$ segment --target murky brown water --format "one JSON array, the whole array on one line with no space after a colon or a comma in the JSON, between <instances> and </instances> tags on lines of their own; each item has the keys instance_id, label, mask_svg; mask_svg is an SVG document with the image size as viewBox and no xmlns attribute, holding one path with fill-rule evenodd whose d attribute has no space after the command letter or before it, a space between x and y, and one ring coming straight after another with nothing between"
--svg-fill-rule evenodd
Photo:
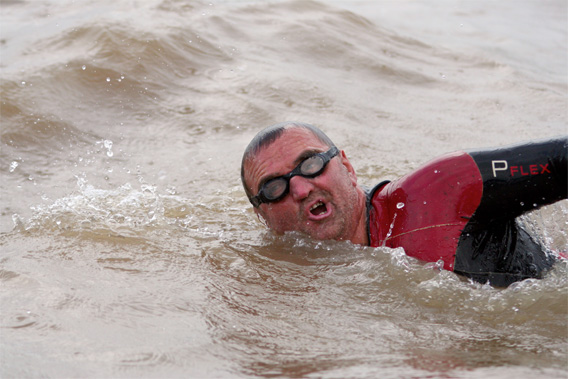
<instances>
[{"instance_id":1,"label":"murky brown water","mask_svg":"<svg viewBox=\"0 0 568 379\"><path fill-rule=\"evenodd\" d=\"M288 119L318 124L347 153L358 172L360 182L369 185L404 174L434 156L454 150L506 144L567 133L568 81L568 7L565 1L466 2L426 1L399 2L343 1L311 2L46 0L1 2L1 54L0 375L4 378L39 377L185 377L404 378L427 377L476 378L565 378L568 374L568 265L562 262L542 281L525 281L502 290L474 284L405 256L401 249L367 248L344 243L311 241L294 234L275 238L256 219L240 187L239 166L243 148L261 127ZM524 218L554 249L568 251L568 204L562 202Z\"/></svg>"}]
</instances>

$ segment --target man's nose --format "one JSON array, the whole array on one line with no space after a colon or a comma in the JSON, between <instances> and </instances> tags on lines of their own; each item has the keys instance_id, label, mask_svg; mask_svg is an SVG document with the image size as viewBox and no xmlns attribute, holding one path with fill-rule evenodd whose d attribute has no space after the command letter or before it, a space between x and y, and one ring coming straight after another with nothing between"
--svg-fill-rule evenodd
<instances>
[{"instance_id":1,"label":"man's nose","mask_svg":"<svg viewBox=\"0 0 568 379\"><path fill-rule=\"evenodd\" d=\"M299 201L307 198L312 191L314 187L311 179L300 176L295 176L290 179L290 193L295 200Z\"/></svg>"}]
</instances>

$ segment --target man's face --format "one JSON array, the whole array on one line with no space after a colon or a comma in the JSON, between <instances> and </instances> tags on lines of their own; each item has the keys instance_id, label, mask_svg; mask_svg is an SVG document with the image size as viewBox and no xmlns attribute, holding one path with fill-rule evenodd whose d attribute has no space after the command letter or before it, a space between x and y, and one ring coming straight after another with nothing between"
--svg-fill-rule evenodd
<instances>
[{"instance_id":1,"label":"man's face","mask_svg":"<svg viewBox=\"0 0 568 379\"><path fill-rule=\"evenodd\" d=\"M353 210L357 207L359 196L356 174L342 150L339 155L331 159L323 172L315 178L306 178L299 176L291 177L289 185L289 193L280 201L262 204L254 210L265 219L269 227L279 234L288 231L299 231L317 239L351 240L360 221L360 216ZM302 161L313 154L326 151L330 148L323 143L307 129L295 127L286 130L281 137L263 149L253 159L245 162L245 181L255 196L265 180L289 173Z\"/></svg>"}]
</instances>

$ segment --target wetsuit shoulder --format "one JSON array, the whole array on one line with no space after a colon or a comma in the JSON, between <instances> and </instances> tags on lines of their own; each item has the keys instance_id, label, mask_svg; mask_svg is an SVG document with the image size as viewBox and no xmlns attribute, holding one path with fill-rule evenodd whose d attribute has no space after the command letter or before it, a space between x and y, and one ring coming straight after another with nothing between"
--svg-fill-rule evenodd
<instances>
[{"instance_id":1,"label":"wetsuit shoulder","mask_svg":"<svg viewBox=\"0 0 568 379\"><path fill-rule=\"evenodd\" d=\"M456 248L461 231L478 206L482 192L482 185L480 173L471 157L462 151L444 155L429 162L418 169L376 190L371 199L370 224L369 222L370 242L372 246L403 247L408 255L427 261L443 260L445 269L452 270Z\"/></svg>"}]
</instances>

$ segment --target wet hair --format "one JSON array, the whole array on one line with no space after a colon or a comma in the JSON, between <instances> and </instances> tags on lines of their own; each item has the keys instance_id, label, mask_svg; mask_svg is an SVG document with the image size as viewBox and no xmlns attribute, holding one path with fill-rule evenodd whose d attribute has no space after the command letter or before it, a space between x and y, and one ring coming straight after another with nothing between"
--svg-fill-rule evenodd
<instances>
[{"instance_id":1,"label":"wet hair","mask_svg":"<svg viewBox=\"0 0 568 379\"><path fill-rule=\"evenodd\" d=\"M245 191L249 199L254 196L249 190L245 181L245 172L244 167L246 161L251 159L263 149L267 147L281 137L285 130L293 128L303 128L308 130L323 143L330 147L330 148L336 146L327 135L318 128L310 124L298 122L284 122L272 125L260 131L251 141L244 152L241 165L241 180Z\"/></svg>"}]
</instances>

